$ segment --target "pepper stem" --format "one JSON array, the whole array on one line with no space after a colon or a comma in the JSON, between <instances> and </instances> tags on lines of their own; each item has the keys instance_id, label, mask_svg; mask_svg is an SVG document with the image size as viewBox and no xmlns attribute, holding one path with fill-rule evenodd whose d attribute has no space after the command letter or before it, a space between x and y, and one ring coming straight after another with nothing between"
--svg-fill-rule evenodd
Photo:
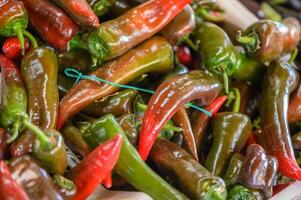
<instances>
[{"instance_id":1,"label":"pepper stem","mask_svg":"<svg viewBox=\"0 0 301 200\"><path fill-rule=\"evenodd\" d=\"M245 46L248 51L253 53L254 52L260 48L259 42L260 43L258 36L255 32L251 33L250 33L246 36L242 36L242 32L240 31L238 31L236 36L236 40L240 43L245 45Z\"/></svg>"},{"instance_id":2,"label":"pepper stem","mask_svg":"<svg viewBox=\"0 0 301 200\"><path fill-rule=\"evenodd\" d=\"M19 133L21 126L21 120L20 118L18 119L14 122L12 130L12 134L11 136L7 141L7 143L11 143L16 140L16 139L19 135Z\"/></svg>"},{"instance_id":3,"label":"pepper stem","mask_svg":"<svg viewBox=\"0 0 301 200\"><path fill-rule=\"evenodd\" d=\"M241 99L240 93L238 89L236 88L233 89L235 98L233 109L233 112L239 112Z\"/></svg>"},{"instance_id":4,"label":"pepper stem","mask_svg":"<svg viewBox=\"0 0 301 200\"><path fill-rule=\"evenodd\" d=\"M15 28L15 32L19 40L21 48L21 54L24 55L25 53L25 43L23 33L21 28L20 25L16 25Z\"/></svg>"},{"instance_id":5,"label":"pepper stem","mask_svg":"<svg viewBox=\"0 0 301 200\"><path fill-rule=\"evenodd\" d=\"M29 39L31 43L33 48L37 48L38 46L37 42L33 35L30 33L26 31L24 31L23 34Z\"/></svg>"},{"instance_id":6,"label":"pepper stem","mask_svg":"<svg viewBox=\"0 0 301 200\"><path fill-rule=\"evenodd\" d=\"M200 8L197 10L197 14L199 14L201 18L203 18L208 21L216 22L220 22L224 20L224 16L222 12L218 11L210 10L207 8Z\"/></svg>"},{"instance_id":7,"label":"pepper stem","mask_svg":"<svg viewBox=\"0 0 301 200\"><path fill-rule=\"evenodd\" d=\"M221 193L215 190L211 193L211 195L212 199L215 200L224 200L225 198L220 194Z\"/></svg>"},{"instance_id":8,"label":"pepper stem","mask_svg":"<svg viewBox=\"0 0 301 200\"><path fill-rule=\"evenodd\" d=\"M53 177L54 183L63 188L67 190L71 190L75 188L75 184L70 180L60 175L54 175L54 179Z\"/></svg>"},{"instance_id":9,"label":"pepper stem","mask_svg":"<svg viewBox=\"0 0 301 200\"><path fill-rule=\"evenodd\" d=\"M183 130L184 129L175 126L171 124L167 123L164 127L164 129L166 129L176 132L182 132Z\"/></svg>"},{"instance_id":10,"label":"pepper stem","mask_svg":"<svg viewBox=\"0 0 301 200\"><path fill-rule=\"evenodd\" d=\"M295 48L291 55L289 60L288 63L291 64L293 63L298 54L298 48Z\"/></svg>"},{"instance_id":11,"label":"pepper stem","mask_svg":"<svg viewBox=\"0 0 301 200\"><path fill-rule=\"evenodd\" d=\"M88 50L88 47L86 43L81 39L79 35L76 35L68 44L67 50L69 51L69 50L77 48L82 49Z\"/></svg>"},{"instance_id":12,"label":"pepper stem","mask_svg":"<svg viewBox=\"0 0 301 200\"><path fill-rule=\"evenodd\" d=\"M33 124L26 118L24 118L23 121L23 126L27 128L33 132L39 140L41 143L42 148L45 148L46 149L50 147L51 146L51 142L47 136L45 134L40 128Z\"/></svg>"},{"instance_id":13,"label":"pepper stem","mask_svg":"<svg viewBox=\"0 0 301 200\"><path fill-rule=\"evenodd\" d=\"M224 69L223 71L223 75L222 73L224 84L225 93L228 94L229 92L229 81L228 76L225 71Z\"/></svg>"},{"instance_id":14,"label":"pepper stem","mask_svg":"<svg viewBox=\"0 0 301 200\"><path fill-rule=\"evenodd\" d=\"M92 9L96 15L100 17L101 16L105 14L106 14L107 11L112 7L112 3L111 3L107 0L99 0L101 1L97 1L92 7Z\"/></svg>"}]
</instances>

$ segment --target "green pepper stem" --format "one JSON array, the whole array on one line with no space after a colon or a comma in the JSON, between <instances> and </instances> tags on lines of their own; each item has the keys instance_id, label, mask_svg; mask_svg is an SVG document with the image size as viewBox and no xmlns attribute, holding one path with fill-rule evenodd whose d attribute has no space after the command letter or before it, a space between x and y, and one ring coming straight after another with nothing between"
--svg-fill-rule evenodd
<instances>
[{"instance_id":1,"label":"green pepper stem","mask_svg":"<svg viewBox=\"0 0 301 200\"><path fill-rule=\"evenodd\" d=\"M224 200L225 198L220 194L221 193L216 190L214 190L211 194L211 199L216 200Z\"/></svg>"},{"instance_id":2,"label":"green pepper stem","mask_svg":"<svg viewBox=\"0 0 301 200\"><path fill-rule=\"evenodd\" d=\"M37 48L38 46L37 42L33 35L30 33L26 31L24 31L23 34L29 39L31 43L33 48Z\"/></svg>"},{"instance_id":3,"label":"green pepper stem","mask_svg":"<svg viewBox=\"0 0 301 200\"><path fill-rule=\"evenodd\" d=\"M235 98L233 109L233 112L239 112L241 99L240 93L238 89L236 88L233 89Z\"/></svg>"},{"instance_id":4,"label":"green pepper stem","mask_svg":"<svg viewBox=\"0 0 301 200\"><path fill-rule=\"evenodd\" d=\"M175 126L168 123L164 126L164 129L167 129L175 132L179 132L183 131L183 129Z\"/></svg>"},{"instance_id":5,"label":"green pepper stem","mask_svg":"<svg viewBox=\"0 0 301 200\"><path fill-rule=\"evenodd\" d=\"M256 44L256 39L254 37L250 36L242 36L241 33L242 35L241 31L238 31L236 36L236 40L240 43L245 44L252 45L252 46Z\"/></svg>"},{"instance_id":6,"label":"green pepper stem","mask_svg":"<svg viewBox=\"0 0 301 200\"><path fill-rule=\"evenodd\" d=\"M23 121L23 126L27 128L33 132L39 140L41 143L42 148L48 149L51 145L51 143L49 139L45 134L40 128L33 124L26 118L24 118Z\"/></svg>"},{"instance_id":7,"label":"green pepper stem","mask_svg":"<svg viewBox=\"0 0 301 200\"><path fill-rule=\"evenodd\" d=\"M16 33L20 43L21 49L21 54L24 55L25 53L25 43L23 33L21 28L19 24L15 26L15 33Z\"/></svg>"},{"instance_id":8,"label":"green pepper stem","mask_svg":"<svg viewBox=\"0 0 301 200\"><path fill-rule=\"evenodd\" d=\"M79 35L75 36L68 44L68 50L74 49L77 48L87 50L89 49L86 43L81 39Z\"/></svg>"},{"instance_id":9,"label":"green pepper stem","mask_svg":"<svg viewBox=\"0 0 301 200\"><path fill-rule=\"evenodd\" d=\"M107 11L112 7L112 3L111 3L107 0L99 0L101 1L97 1L92 7L93 10L95 14L99 17L105 14L106 14Z\"/></svg>"},{"instance_id":10,"label":"green pepper stem","mask_svg":"<svg viewBox=\"0 0 301 200\"><path fill-rule=\"evenodd\" d=\"M288 63L293 64L294 61L298 54L298 48L295 48L291 55L290 59L289 59Z\"/></svg>"},{"instance_id":11,"label":"green pepper stem","mask_svg":"<svg viewBox=\"0 0 301 200\"><path fill-rule=\"evenodd\" d=\"M223 77L224 85L225 93L228 94L229 92L229 81L228 76L225 71L224 69L223 71L223 75L222 73Z\"/></svg>"},{"instance_id":12,"label":"green pepper stem","mask_svg":"<svg viewBox=\"0 0 301 200\"><path fill-rule=\"evenodd\" d=\"M54 175L54 178L53 179L55 184L56 184L65 189L70 190L74 189L75 187L74 183L70 180L60 175Z\"/></svg>"},{"instance_id":13,"label":"green pepper stem","mask_svg":"<svg viewBox=\"0 0 301 200\"><path fill-rule=\"evenodd\" d=\"M12 132L12 133L11 137L7 140L7 143L11 143L16 140L19 135L19 133L21 126L21 120L20 118L16 120L15 121L13 125Z\"/></svg>"},{"instance_id":14,"label":"green pepper stem","mask_svg":"<svg viewBox=\"0 0 301 200\"><path fill-rule=\"evenodd\" d=\"M145 111L147 109L147 105L143 104L138 102L137 104L137 108Z\"/></svg>"},{"instance_id":15,"label":"green pepper stem","mask_svg":"<svg viewBox=\"0 0 301 200\"><path fill-rule=\"evenodd\" d=\"M210 10L206 8L200 8L197 10L197 14L199 14L201 18L203 18L208 21L216 22L220 22L224 20L224 16L222 12L218 11Z\"/></svg>"}]
</instances>

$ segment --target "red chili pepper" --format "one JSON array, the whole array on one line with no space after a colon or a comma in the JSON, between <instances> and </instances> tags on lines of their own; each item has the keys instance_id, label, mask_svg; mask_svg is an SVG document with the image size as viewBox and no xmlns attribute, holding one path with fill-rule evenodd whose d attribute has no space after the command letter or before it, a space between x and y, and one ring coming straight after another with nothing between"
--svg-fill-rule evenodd
<instances>
[{"instance_id":1,"label":"red chili pepper","mask_svg":"<svg viewBox=\"0 0 301 200\"><path fill-rule=\"evenodd\" d=\"M220 97L219 97L214 100L209 106L205 107L206 110L212 113L212 114L214 117L223 105L227 99L227 96L225 95Z\"/></svg>"},{"instance_id":2,"label":"red chili pepper","mask_svg":"<svg viewBox=\"0 0 301 200\"><path fill-rule=\"evenodd\" d=\"M63 10L57 7L50 2L46 0L22 0L29 14L30 21L33 26L45 41L46 41L52 46L62 51L66 50L68 44L70 40L74 37L77 32L79 32L80 28Z\"/></svg>"},{"instance_id":3,"label":"red chili pepper","mask_svg":"<svg viewBox=\"0 0 301 200\"><path fill-rule=\"evenodd\" d=\"M77 193L72 200L85 200L104 179L108 176L118 160L121 148L122 142L122 136L119 134L112 139L99 146L91 153L77 166L72 170L73 181L77 187Z\"/></svg>"},{"instance_id":4,"label":"red chili pepper","mask_svg":"<svg viewBox=\"0 0 301 200\"><path fill-rule=\"evenodd\" d=\"M256 140L255 136L253 132L251 132L249 137L244 147L241 151L242 154L245 154L247 152L247 148L252 144L256 144Z\"/></svg>"},{"instance_id":5,"label":"red chili pepper","mask_svg":"<svg viewBox=\"0 0 301 200\"><path fill-rule=\"evenodd\" d=\"M29 198L21 186L15 181L11 175L9 170L8 167L4 161L0 161L0 199L3 200L29 200Z\"/></svg>"},{"instance_id":6,"label":"red chili pepper","mask_svg":"<svg viewBox=\"0 0 301 200\"><path fill-rule=\"evenodd\" d=\"M180 63L186 66L190 66L193 62L193 58L190 50L187 46L177 46L175 47L176 51L177 57Z\"/></svg>"},{"instance_id":7,"label":"red chili pepper","mask_svg":"<svg viewBox=\"0 0 301 200\"><path fill-rule=\"evenodd\" d=\"M294 182L290 182L288 183L282 184L278 184L273 187L273 196L279 193L287 187L293 183Z\"/></svg>"},{"instance_id":8,"label":"red chili pepper","mask_svg":"<svg viewBox=\"0 0 301 200\"><path fill-rule=\"evenodd\" d=\"M3 44L2 49L3 53L8 57L11 59L16 59L21 58L22 54L21 51L21 45L19 40L18 37L8 37ZM26 51L30 46L30 44L27 38L26 37L24 41L25 49Z\"/></svg>"},{"instance_id":9,"label":"red chili pepper","mask_svg":"<svg viewBox=\"0 0 301 200\"><path fill-rule=\"evenodd\" d=\"M112 186L112 180L111 171L108 176L103 180L102 184L107 188L111 188Z\"/></svg>"},{"instance_id":10,"label":"red chili pepper","mask_svg":"<svg viewBox=\"0 0 301 200\"><path fill-rule=\"evenodd\" d=\"M206 73L202 71L196 70L183 75L179 75L175 77L169 79L162 83L151 98L148 105L144 115L139 138L139 152L143 160L146 159L161 129L170 118L177 112L187 103L198 98L203 105L207 105L213 101L219 93L221 89L221 84L217 78Z\"/></svg>"}]
</instances>

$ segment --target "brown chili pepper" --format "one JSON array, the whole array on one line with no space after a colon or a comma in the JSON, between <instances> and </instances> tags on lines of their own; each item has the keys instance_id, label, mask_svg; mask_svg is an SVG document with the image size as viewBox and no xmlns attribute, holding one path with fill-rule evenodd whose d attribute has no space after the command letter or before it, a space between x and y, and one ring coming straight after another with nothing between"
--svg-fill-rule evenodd
<instances>
[{"instance_id":1,"label":"brown chili pepper","mask_svg":"<svg viewBox=\"0 0 301 200\"><path fill-rule=\"evenodd\" d=\"M288 122L291 123L296 122L301 120L301 83L299 83L299 85L295 92L290 96L290 98L288 108Z\"/></svg>"}]
</instances>

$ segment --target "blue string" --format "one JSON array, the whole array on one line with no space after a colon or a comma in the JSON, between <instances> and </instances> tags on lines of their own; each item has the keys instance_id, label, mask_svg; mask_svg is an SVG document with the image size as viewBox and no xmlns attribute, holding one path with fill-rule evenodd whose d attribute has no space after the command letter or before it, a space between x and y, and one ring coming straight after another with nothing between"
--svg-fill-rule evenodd
<instances>
[{"instance_id":1,"label":"blue string","mask_svg":"<svg viewBox=\"0 0 301 200\"><path fill-rule=\"evenodd\" d=\"M70 68L68 68L64 70L64 72L68 77L76 79L75 83L73 84L76 85L80 80L84 79L93 81L102 82L113 86L127 89L131 89L139 91L146 93L153 94L155 93L155 91L147 89L145 89L133 86L115 83L101 78L97 77L93 75L85 75L80 72L77 70ZM208 116L211 117L212 115L212 113L206 110L191 103L187 103L186 106L190 107L202 112Z\"/></svg>"}]
</instances>

